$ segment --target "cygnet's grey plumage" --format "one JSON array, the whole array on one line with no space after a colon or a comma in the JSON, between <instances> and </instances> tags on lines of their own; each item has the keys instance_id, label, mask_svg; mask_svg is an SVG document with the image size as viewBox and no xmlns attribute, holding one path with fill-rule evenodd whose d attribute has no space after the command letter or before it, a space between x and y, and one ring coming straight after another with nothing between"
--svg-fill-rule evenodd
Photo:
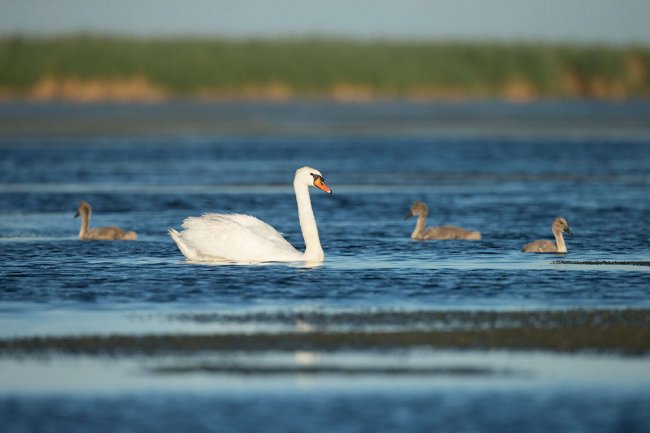
<instances>
[{"instance_id":1,"label":"cygnet's grey plumage","mask_svg":"<svg viewBox=\"0 0 650 433\"><path fill-rule=\"evenodd\" d=\"M422 240L480 240L481 236L480 232L467 230L461 227L450 225L438 226L426 228L426 222L428 214L428 208L426 204L420 201L414 202L406 216L408 218L418 215L418 219L414 230L411 235L412 239L421 241Z\"/></svg>"},{"instance_id":2,"label":"cygnet's grey plumage","mask_svg":"<svg viewBox=\"0 0 650 433\"><path fill-rule=\"evenodd\" d=\"M79 240L136 240L137 236L136 232L123 230L117 227L112 226L89 229L89 223L92 212L92 209L89 203L82 201L79 206L76 213L75 218L81 216L82 220L79 235Z\"/></svg>"},{"instance_id":3,"label":"cygnet's grey plumage","mask_svg":"<svg viewBox=\"0 0 650 433\"><path fill-rule=\"evenodd\" d=\"M568 223L565 218L559 216L553 221L552 230L555 238L555 242L547 240L537 240L527 244L522 247L521 251L525 253L531 252L532 253L567 253L567 248L563 237L563 233L566 233L572 236L573 235L569 228Z\"/></svg>"}]
</instances>

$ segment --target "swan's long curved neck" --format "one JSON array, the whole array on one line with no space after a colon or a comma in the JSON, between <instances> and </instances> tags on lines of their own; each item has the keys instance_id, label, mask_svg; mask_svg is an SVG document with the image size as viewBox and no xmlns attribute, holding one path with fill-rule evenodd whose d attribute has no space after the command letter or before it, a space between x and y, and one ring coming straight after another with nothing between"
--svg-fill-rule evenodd
<instances>
[{"instance_id":1,"label":"swan's long curved neck","mask_svg":"<svg viewBox=\"0 0 650 433\"><path fill-rule=\"evenodd\" d=\"M557 252L561 253L565 253L567 252L567 248L564 240L562 232L554 230L553 231L554 236L556 242Z\"/></svg>"},{"instance_id":2,"label":"swan's long curved neck","mask_svg":"<svg viewBox=\"0 0 650 433\"><path fill-rule=\"evenodd\" d=\"M311 203L309 192L307 186L298 182L294 181L294 187L297 203L300 225L306 248L304 254L304 259L310 261L322 261L325 256L320 243L317 226Z\"/></svg>"},{"instance_id":3,"label":"swan's long curved neck","mask_svg":"<svg viewBox=\"0 0 650 433\"><path fill-rule=\"evenodd\" d=\"M79 238L82 239L87 233L89 229L89 226L90 212L82 212L80 216L82 221L80 230L79 234Z\"/></svg>"},{"instance_id":4,"label":"swan's long curved neck","mask_svg":"<svg viewBox=\"0 0 650 433\"><path fill-rule=\"evenodd\" d=\"M418 216L417 222L414 230L411 235L411 239L416 239L424 233L426 225L428 213L420 213Z\"/></svg>"}]
</instances>

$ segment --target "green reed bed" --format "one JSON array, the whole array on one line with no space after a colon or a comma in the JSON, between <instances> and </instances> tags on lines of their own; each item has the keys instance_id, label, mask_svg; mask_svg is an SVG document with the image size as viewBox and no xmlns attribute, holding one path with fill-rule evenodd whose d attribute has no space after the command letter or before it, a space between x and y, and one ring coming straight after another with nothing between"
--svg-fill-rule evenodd
<instances>
[{"instance_id":1,"label":"green reed bed","mask_svg":"<svg viewBox=\"0 0 650 433\"><path fill-rule=\"evenodd\" d=\"M339 87L350 91L361 89L369 96L414 97L458 96L465 97L519 96L524 97L580 97L627 98L650 96L650 48L638 47L582 46L527 43L413 42L306 39L249 40L205 39L132 39L76 36L47 39L11 37L0 39L0 89L11 95L26 95L42 80L115 81L139 78L173 96L191 96L210 92L236 95L246 89L280 85L294 97L315 97L331 95Z\"/></svg>"}]
</instances>

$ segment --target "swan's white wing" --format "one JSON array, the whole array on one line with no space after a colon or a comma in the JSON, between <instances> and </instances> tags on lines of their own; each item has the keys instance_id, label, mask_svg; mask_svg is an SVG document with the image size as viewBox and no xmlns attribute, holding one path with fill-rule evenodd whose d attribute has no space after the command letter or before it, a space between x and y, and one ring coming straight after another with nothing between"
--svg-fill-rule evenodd
<instances>
[{"instance_id":1,"label":"swan's white wing","mask_svg":"<svg viewBox=\"0 0 650 433\"><path fill-rule=\"evenodd\" d=\"M184 229L180 234L180 239L175 239L176 243L182 242L183 247L179 246L182 252L190 259L213 259L243 262L256 261L287 261L300 260L302 254L284 239L280 233L268 224L252 216L239 214L206 214L200 217L190 217L184 220L182 225ZM190 251L193 253L189 255L185 252Z\"/></svg>"}]
</instances>

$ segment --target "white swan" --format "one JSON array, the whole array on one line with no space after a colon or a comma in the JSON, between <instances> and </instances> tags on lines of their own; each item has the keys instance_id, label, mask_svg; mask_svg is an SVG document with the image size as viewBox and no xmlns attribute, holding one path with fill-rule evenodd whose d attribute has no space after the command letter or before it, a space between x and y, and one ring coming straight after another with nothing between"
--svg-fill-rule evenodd
<instances>
[{"instance_id":1,"label":"white swan","mask_svg":"<svg viewBox=\"0 0 650 433\"><path fill-rule=\"evenodd\" d=\"M521 248L521 252L528 253L567 253L567 248L562 233L565 232L571 236L573 235L565 218L558 216L553 222L552 229L555 239L555 243L548 240L536 240L525 245Z\"/></svg>"},{"instance_id":2,"label":"white swan","mask_svg":"<svg viewBox=\"0 0 650 433\"><path fill-rule=\"evenodd\" d=\"M306 248L304 253L297 250L276 230L268 224L250 215L234 214L206 214L200 217L187 217L181 226L185 229L180 232L170 228L169 233L184 256L188 259L194 261L266 262L277 261L295 261L322 262L325 256L320 243L316 222L311 204L308 187L314 186L330 194L333 192L327 187L321 174L318 170L308 167L302 167L296 171L293 183L297 202L299 220Z\"/></svg>"}]
</instances>

